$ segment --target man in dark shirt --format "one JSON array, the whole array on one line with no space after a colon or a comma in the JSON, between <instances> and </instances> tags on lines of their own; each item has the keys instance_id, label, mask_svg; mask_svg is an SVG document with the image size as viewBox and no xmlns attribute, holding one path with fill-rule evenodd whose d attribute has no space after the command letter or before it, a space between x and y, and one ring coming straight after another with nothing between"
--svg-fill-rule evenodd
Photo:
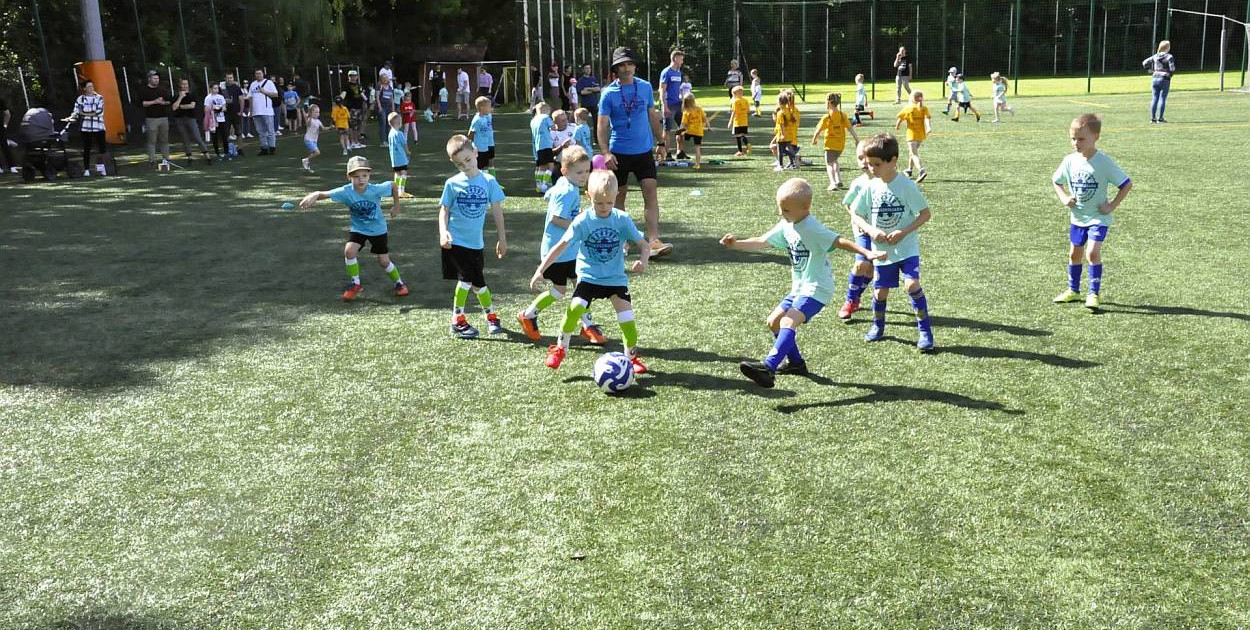
<instances>
[{"instance_id":1,"label":"man in dark shirt","mask_svg":"<svg viewBox=\"0 0 1250 630\"><path fill-rule=\"evenodd\" d=\"M156 146L159 141L164 160L162 166L168 163L170 158L169 143L169 122L168 115L171 96L166 89L160 86L160 74L154 70L150 70L147 74L147 83L139 88L138 95L144 110L148 156L150 165L155 165Z\"/></svg>"},{"instance_id":2,"label":"man in dark shirt","mask_svg":"<svg viewBox=\"0 0 1250 630\"><path fill-rule=\"evenodd\" d=\"M179 80L179 88L171 106L174 125L177 129L183 142L187 161L189 165L192 157L192 140L198 145L203 154L206 161L211 164L212 160L208 152L208 148L200 133L196 106L202 100L198 95L191 93L189 81L185 78Z\"/></svg>"},{"instance_id":3,"label":"man in dark shirt","mask_svg":"<svg viewBox=\"0 0 1250 630\"><path fill-rule=\"evenodd\" d=\"M579 101L582 107L585 107L594 118L598 113L598 105L601 88L598 79L593 74L591 64L584 64L582 67L582 75L577 78L576 88L579 94Z\"/></svg>"},{"instance_id":4,"label":"man in dark shirt","mask_svg":"<svg viewBox=\"0 0 1250 630\"><path fill-rule=\"evenodd\" d=\"M234 73L227 73L221 89L221 93L226 102L224 127L219 129L218 133L226 134L226 140L235 140L240 131L240 115L243 104L243 92L242 87L237 81Z\"/></svg>"},{"instance_id":5,"label":"man in dark shirt","mask_svg":"<svg viewBox=\"0 0 1250 630\"><path fill-rule=\"evenodd\" d=\"M15 164L8 144L7 131L11 117L11 113L5 101L0 97L0 149L3 153L5 162L3 168L13 173L18 173L19 169Z\"/></svg>"},{"instance_id":6,"label":"man in dark shirt","mask_svg":"<svg viewBox=\"0 0 1250 630\"><path fill-rule=\"evenodd\" d=\"M344 87L344 91L341 95L344 105L349 111L349 127L348 132L350 149L358 149L365 147L360 142L360 135L363 127L365 101L363 89L359 82L359 72L353 69L348 72L348 82Z\"/></svg>"}]
</instances>

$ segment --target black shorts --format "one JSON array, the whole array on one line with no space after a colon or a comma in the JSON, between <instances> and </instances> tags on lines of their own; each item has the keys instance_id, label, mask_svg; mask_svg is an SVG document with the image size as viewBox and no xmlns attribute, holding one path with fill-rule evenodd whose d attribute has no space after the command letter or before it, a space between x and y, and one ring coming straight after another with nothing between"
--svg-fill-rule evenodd
<instances>
[{"instance_id":1,"label":"black shorts","mask_svg":"<svg viewBox=\"0 0 1250 630\"><path fill-rule=\"evenodd\" d=\"M286 118L291 119L297 119L298 115L298 109L286 109Z\"/></svg>"},{"instance_id":2,"label":"black shorts","mask_svg":"<svg viewBox=\"0 0 1250 630\"><path fill-rule=\"evenodd\" d=\"M579 282L574 291L573 297L582 299L588 304L597 299L605 299L615 296L619 297L627 302L633 302L627 286L611 286L599 285L587 282Z\"/></svg>"},{"instance_id":3,"label":"black shorts","mask_svg":"<svg viewBox=\"0 0 1250 630\"><path fill-rule=\"evenodd\" d=\"M650 151L638 154L623 154L613 153L618 166L614 172L618 182L618 186L622 189L627 186L629 176L631 172L639 182L648 179L657 180L657 172L653 154Z\"/></svg>"},{"instance_id":4,"label":"black shorts","mask_svg":"<svg viewBox=\"0 0 1250 630\"><path fill-rule=\"evenodd\" d=\"M967 112L971 105L971 101L967 102L961 102L956 105L963 111Z\"/></svg>"},{"instance_id":5,"label":"black shorts","mask_svg":"<svg viewBox=\"0 0 1250 630\"><path fill-rule=\"evenodd\" d=\"M576 279L576 260L572 260L565 262L555 262L544 272L543 277L558 286L566 286Z\"/></svg>"},{"instance_id":6,"label":"black shorts","mask_svg":"<svg viewBox=\"0 0 1250 630\"><path fill-rule=\"evenodd\" d=\"M484 255L482 249L472 249L454 245L447 249L441 249L441 261L443 278L447 280L456 280L468 283L478 288L486 286L483 273L484 265Z\"/></svg>"},{"instance_id":7,"label":"black shorts","mask_svg":"<svg viewBox=\"0 0 1250 630\"><path fill-rule=\"evenodd\" d=\"M394 173L398 173L409 170L408 169L408 165L401 165L399 166L393 166L393 171Z\"/></svg>"},{"instance_id":8,"label":"black shorts","mask_svg":"<svg viewBox=\"0 0 1250 630\"><path fill-rule=\"evenodd\" d=\"M495 156L495 147L493 145L485 151L479 151L477 159L477 168L480 170L487 168Z\"/></svg>"},{"instance_id":9,"label":"black shorts","mask_svg":"<svg viewBox=\"0 0 1250 630\"><path fill-rule=\"evenodd\" d=\"M386 233L379 235L366 235L352 231L349 234L348 241L363 247L367 241L370 246L370 252L377 255L389 253L388 240L388 236Z\"/></svg>"},{"instance_id":10,"label":"black shorts","mask_svg":"<svg viewBox=\"0 0 1250 630\"><path fill-rule=\"evenodd\" d=\"M685 133L684 136L687 141L693 141L695 145L702 145L703 135L696 135L688 133Z\"/></svg>"},{"instance_id":11,"label":"black shorts","mask_svg":"<svg viewBox=\"0 0 1250 630\"><path fill-rule=\"evenodd\" d=\"M553 148L544 148L537 151L535 162L536 167L546 164L552 164L555 162Z\"/></svg>"},{"instance_id":12,"label":"black shorts","mask_svg":"<svg viewBox=\"0 0 1250 630\"><path fill-rule=\"evenodd\" d=\"M737 136L738 135L748 135L748 126L735 126L733 129L733 135Z\"/></svg>"}]
</instances>

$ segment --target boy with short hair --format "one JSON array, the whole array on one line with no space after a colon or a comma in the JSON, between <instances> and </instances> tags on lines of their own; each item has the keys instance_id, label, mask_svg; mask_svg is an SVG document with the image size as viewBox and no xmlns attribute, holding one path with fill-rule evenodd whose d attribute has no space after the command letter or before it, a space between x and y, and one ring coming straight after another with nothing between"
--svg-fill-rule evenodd
<instances>
[{"instance_id":1,"label":"boy with short hair","mask_svg":"<svg viewBox=\"0 0 1250 630\"><path fill-rule=\"evenodd\" d=\"M386 120L390 128L387 140L389 154L395 178L398 197L405 197L405 191L410 152L405 134L402 129L402 116L397 112L389 112Z\"/></svg>"},{"instance_id":2,"label":"boy with short hair","mask_svg":"<svg viewBox=\"0 0 1250 630\"><path fill-rule=\"evenodd\" d=\"M638 334L633 312L624 255L624 243L631 240L639 250L639 258L629 269L635 273L641 273L645 270L652 248L628 214L614 207L619 184L613 171L599 170L591 173L588 186L594 211L581 213L572 221L562 237L551 247L531 278L530 285L535 291L542 285L545 273L574 241L578 242L576 270L577 282L573 298L567 310L558 343L549 346L546 366L556 370L564 359L573 333L577 329L579 320L595 299L610 298L616 311L623 338L624 350L633 365L635 374L645 374L648 370L638 357L637 348Z\"/></svg>"},{"instance_id":3,"label":"boy with short hair","mask_svg":"<svg viewBox=\"0 0 1250 630\"><path fill-rule=\"evenodd\" d=\"M441 118L447 116L449 93L445 85L438 90L439 106L438 117Z\"/></svg>"},{"instance_id":4,"label":"boy with short hair","mask_svg":"<svg viewBox=\"0 0 1250 630\"><path fill-rule=\"evenodd\" d=\"M282 99L285 106L287 128L293 132L299 130L300 97L298 93L294 88L294 84L292 83L287 85L287 89L283 93Z\"/></svg>"},{"instance_id":5,"label":"boy with short hair","mask_svg":"<svg viewBox=\"0 0 1250 630\"><path fill-rule=\"evenodd\" d=\"M757 68L752 68L749 73L751 80L750 86L751 92L751 98L754 109L754 116L760 117L760 106L762 99L762 85L758 70Z\"/></svg>"},{"instance_id":6,"label":"boy with short hair","mask_svg":"<svg viewBox=\"0 0 1250 630\"><path fill-rule=\"evenodd\" d=\"M300 201L300 207L306 209L312 207L318 200L329 199L349 208L351 224L348 241L344 249L344 262L350 280L341 296L342 301L353 301L363 289L360 279L360 268L356 253L368 242L371 250L394 284L394 296L401 297L408 295L409 290L389 256L387 224L382 212L381 199L387 196L392 198L391 219L399 214L400 204L398 193L392 181L379 184L370 184L371 168L367 159L362 156L354 156L347 162L347 173L350 183L334 190L311 192Z\"/></svg>"},{"instance_id":7,"label":"boy with short hair","mask_svg":"<svg viewBox=\"0 0 1250 630\"><path fill-rule=\"evenodd\" d=\"M495 154L495 144L493 126L493 105L491 99L485 96L480 96L473 102L477 111L471 120L467 136L473 143L478 152L477 164L479 170L483 170L493 176L497 175L493 166Z\"/></svg>"},{"instance_id":8,"label":"boy with short hair","mask_svg":"<svg viewBox=\"0 0 1250 630\"><path fill-rule=\"evenodd\" d=\"M775 338L773 347L762 361L744 361L738 364L742 373L760 386L770 388L774 386L776 374L808 374L806 363L799 351L795 338L798 326L810 321L833 299L834 281L828 254L836 248L854 252L872 259L884 258L884 252L871 252L829 230L810 213L813 194L810 184L801 178L791 178L780 186L776 194L777 210L780 220L765 234L751 239L738 239L730 233L720 239L721 245L741 251L757 251L769 246L788 250L791 262L791 289L767 318L767 323Z\"/></svg>"},{"instance_id":9,"label":"boy with short hair","mask_svg":"<svg viewBox=\"0 0 1250 630\"><path fill-rule=\"evenodd\" d=\"M342 155L346 156L349 152L350 142L350 132L349 128L350 114L350 110L345 106L342 98L336 97L332 109L332 121L339 135L340 145L342 149Z\"/></svg>"},{"instance_id":10,"label":"boy with short hair","mask_svg":"<svg viewBox=\"0 0 1250 630\"><path fill-rule=\"evenodd\" d=\"M847 131L858 144L858 138L848 117L840 110L841 98L840 93L828 93L827 98L827 112L821 119L815 132L812 137L811 142L814 146L823 132L825 139L825 147L826 167L829 183L827 190L832 191L842 188L841 175L838 160L845 146Z\"/></svg>"},{"instance_id":11,"label":"boy with short hair","mask_svg":"<svg viewBox=\"0 0 1250 630\"><path fill-rule=\"evenodd\" d=\"M852 119L853 125L857 127L863 126L862 116L866 114L871 118L875 120L875 112L867 109L867 95L864 75L860 73L855 76L856 92L856 97Z\"/></svg>"},{"instance_id":12,"label":"boy with short hair","mask_svg":"<svg viewBox=\"0 0 1250 630\"><path fill-rule=\"evenodd\" d=\"M556 165L560 164L562 153L565 149L573 144L574 127L570 125L568 113L563 110L556 110L552 116L552 127L551 134L553 154L552 177L552 183L559 179L559 170Z\"/></svg>"},{"instance_id":13,"label":"boy with short hair","mask_svg":"<svg viewBox=\"0 0 1250 630\"><path fill-rule=\"evenodd\" d=\"M576 124L573 137L574 143L583 148L589 156L594 154L589 123L590 114L588 108L579 108L573 113L575 124Z\"/></svg>"},{"instance_id":14,"label":"boy with short hair","mask_svg":"<svg viewBox=\"0 0 1250 630\"><path fill-rule=\"evenodd\" d=\"M1070 243L1068 273L1068 288L1054 299L1055 304L1079 300L1083 258L1088 258L1090 288L1085 303L1086 307L1092 310L1099 308L1103 267L1101 259L1102 244L1114 219L1113 212L1118 208L1132 188L1131 178L1110 157L1098 150L1096 144L1100 136L1102 121L1096 114L1083 114L1073 120L1069 129L1073 152L1066 156L1052 177L1055 192L1060 202L1070 209ZM1109 201L1107 191L1110 184L1119 188L1113 200ZM1092 241L1087 250L1086 243Z\"/></svg>"},{"instance_id":15,"label":"boy with short hair","mask_svg":"<svg viewBox=\"0 0 1250 630\"><path fill-rule=\"evenodd\" d=\"M874 260L875 274L873 303L873 322L864 340L872 343L884 337L887 300L890 289L898 287L900 274L916 315L918 331L917 349L921 352L932 352L934 344L926 297L920 285L920 258L918 229L932 217L926 200L914 182L907 178L898 176L897 163L899 148L897 140L889 134L880 134L867 140L865 146L869 172L873 178L853 202L853 222L872 239L873 251L886 252L886 257Z\"/></svg>"},{"instance_id":16,"label":"boy with short hair","mask_svg":"<svg viewBox=\"0 0 1250 630\"><path fill-rule=\"evenodd\" d=\"M447 141L446 150L450 160L460 172L446 180L440 202L438 220L443 279L458 281L454 293L451 332L462 340L478 337L478 331L467 322L465 311L470 289L474 292L486 315L489 333L496 334L504 331L494 310L492 296L484 280L483 229L487 207L491 210L498 235L495 251L498 258L504 258L507 249L506 232L501 204L506 198L494 176L480 171L477 166L477 151L467 136L458 134Z\"/></svg>"},{"instance_id":17,"label":"boy with short hair","mask_svg":"<svg viewBox=\"0 0 1250 630\"><path fill-rule=\"evenodd\" d=\"M961 110L965 112L971 109L975 116L978 123L982 116L972 103L972 96L962 74L956 74L954 87L957 99L957 108L952 121L957 122L959 121Z\"/></svg>"},{"instance_id":18,"label":"boy with short hair","mask_svg":"<svg viewBox=\"0 0 1250 630\"><path fill-rule=\"evenodd\" d=\"M551 131L554 123L550 115L551 109L547 103L542 102L534 107L533 114L530 123L533 156L535 161L535 183L537 192L544 195L553 182L554 154Z\"/></svg>"},{"instance_id":19,"label":"boy with short hair","mask_svg":"<svg viewBox=\"0 0 1250 630\"><path fill-rule=\"evenodd\" d=\"M750 111L750 103L743 95L743 88L739 85L732 88L731 113L728 127L733 134L737 145L737 150L733 156L740 157L750 155L751 146L748 136L748 126Z\"/></svg>"},{"instance_id":20,"label":"boy with short hair","mask_svg":"<svg viewBox=\"0 0 1250 630\"><path fill-rule=\"evenodd\" d=\"M957 97L956 90L957 92L956 77L959 73L956 67L953 66L948 69L948 76L945 81L948 97L944 109L942 113L949 116L951 105L956 102Z\"/></svg>"},{"instance_id":21,"label":"boy with short hair","mask_svg":"<svg viewBox=\"0 0 1250 630\"><path fill-rule=\"evenodd\" d=\"M591 172L591 156L578 145L565 150L561 160L563 177L544 195L548 205L540 253L540 261L544 259L580 212L581 190L588 182ZM543 277L551 282L553 288L539 296L525 309L518 312L516 317L527 337L536 342L542 338L538 326L538 314L568 293L568 284L576 279L577 250L569 248L545 270ZM595 345L602 345L607 342L600 328L589 321L588 315L583 315L581 335Z\"/></svg>"},{"instance_id":22,"label":"boy with short hair","mask_svg":"<svg viewBox=\"0 0 1250 630\"><path fill-rule=\"evenodd\" d=\"M850 323L850 318L860 307L861 296L873 279L873 265L869 259L857 253L848 276L846 298L837 316L845 323ZM851 219L852 230L857 244L866 249L872 249L872 239L855 223L853 207L855 201L867 186L872 177L868 172L867 157L865 153L866 139L858 142L856 146L856 157L861 173L849 186L842 202Z\"/></svg>"}]
</instances>

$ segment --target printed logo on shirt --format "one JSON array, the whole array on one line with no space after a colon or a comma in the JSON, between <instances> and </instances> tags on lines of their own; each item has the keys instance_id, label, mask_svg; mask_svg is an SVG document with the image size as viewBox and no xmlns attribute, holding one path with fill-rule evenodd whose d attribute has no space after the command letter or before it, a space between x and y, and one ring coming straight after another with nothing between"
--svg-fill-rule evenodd
<instances>
[{"instance_id":1,"label":"printed logo on shirt","mask_svg":"<svg viewBox=\"0 0 1250 630\"><path fill-rule=\"evenodd\" d=\"M1092 171L1081 170L1072 174L1069 184L1073 194L1083 203L1092 200L1099 187L1097 179Z\"/></svg>"},{"instance_id":2,"label":"printed logo on shirt","mask_svg":"<svg viewBox=\"0 0 1250 630\"><path fill-rule=\"evenodd\" d=\"M806 269L811 256L810 250L797 238L788 238L788 251L791 259L792 269L795 271L801 272Z\"/></svg>"},{"instance_id":3,"label":"printed logo on shirt","mask_svg":"<svg viewBox=\"0 0 1250 630\"><path fill-rule=\"evenodd\" d=\"M470 184L456 194L456 206L462 215L470 219L475 219L483 216L488 204L486 189L482 186Z\"/></svg>"},{"instance_id":4,"label":"printed logo on shirt","mask_svg":"<svg viewBox=\"0 0 1250 630\"><path fill-rule=\"evenodd\" d=\"M584 246L593 261L599 263L605 263L611 261L617 254L622 252L622 243L617 229L605 227L593 230L589 236L584 242Z\"/></svg>"},{"instance_id":5,"label":"printed logo on shirt","mask_svg":"<svg viewBox=\"0 0 1250 630\"><path fill-rule=\"evenodd\" d=\"M378 205L372 201L366 200L353 201L349 206L350 212L353 219L366 220L370 219L374 213Z\"/></svg>"},{"instance_id":6,"label":"printed logo on shirt","mask_svg":"<svg viewBox=\"0 0 1250 630\"><path fill-rule=\"evenodd\" d=\"M906 211L904 204L889 190L874 192L872 202L872 212L874 219L873 224L878 228L884 230L894 229L898 227Z\"/></svg>"}]
</instances>

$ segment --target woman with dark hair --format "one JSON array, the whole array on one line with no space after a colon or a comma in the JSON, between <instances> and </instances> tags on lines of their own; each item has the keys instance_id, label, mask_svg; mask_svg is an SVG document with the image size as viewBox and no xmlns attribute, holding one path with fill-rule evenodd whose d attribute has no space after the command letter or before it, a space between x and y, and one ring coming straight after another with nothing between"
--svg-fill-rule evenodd
<instances>
[{"instance_id":1,"label":"woman with dark hair","mask_svg":"<svg viewBox=\"0 0 1250 630\"><path fill-rule=\"evenodd\" d=\"M1151 124L1166 124L1167 122L1164 118L1167 96L1170 90L1170 81L1176 70L1175 61L1170 52L1170 40L1163 40L1158 44L1157 53L1143 60L1142 64L1145 69L1152 72Z\"/></svg>"},{"instance_id":2,"label":"woman with dark hair","mask_svg":"<svg viewBox=\"0 0 1250 630\"><path fill-rule=\"evenodd\" d=\"M83 177L91 176L90 164L93 146L97 149L98 163L96 169L99 175L105 175L105 159L109 152L105 139L104 108L104 97L95 91L94 82L88 79L83 83L81 95L77 97L71 118L77 120L80 126L84 170Z\"/></svg>"},{"instance_id":3,"label":"woman with dark hair","mask_svg":"<svg viewBox=\"0 0 1250 630\"><path fill-rule=\"evenodd\" d=\"M900 46L892 67L896 68L896 99L895 104L900 104L902 101L902 94L904 90L910 95L911 94L910 81L912 74L911 63L905 47Z\"/></svg>"}]
</instances>

